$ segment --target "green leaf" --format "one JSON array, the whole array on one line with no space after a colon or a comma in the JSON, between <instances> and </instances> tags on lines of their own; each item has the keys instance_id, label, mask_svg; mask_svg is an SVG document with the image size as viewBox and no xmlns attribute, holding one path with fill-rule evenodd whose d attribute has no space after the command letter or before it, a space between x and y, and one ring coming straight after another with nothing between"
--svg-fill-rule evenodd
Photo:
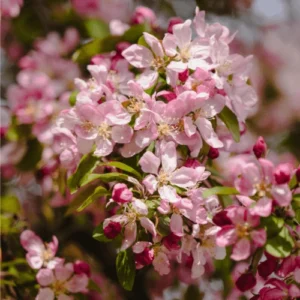
<instances>
[{"instance_id":1,"label":"green leaf","mask_svg":"<svg viewBox=\"0 0 300 300\"><path fill-rule=\"evenodd\" d=\"M213 195L235 195L240 193L233 187L219 186L215 186L217 187L210 188L203 191L203 197L206 198L207 198Z\"/></svg>"},{"instance_id":2,"label":"green leaf","mask_svg":"<svg viewBox=\"0 0 300 300\"><path fill-rule=\"evenodd\" d=\"M100 197L102 196L106 196L110 194L104 187L103 187L100 186L95 189L93 194L88 197L77 209L78 213L79 212L83 210L88 206L91 204Z\"/></svg>"},{"instance_id":3,"label":"green leaf","mask_svg":"<svg viewBox=\"0 0 300 300\"><path fill-rule=\"evenodd\" d=\"M165 236L169 235L170 231L170 218L166 216L161 216L163 217L159 217L157 228L157 232L158 231L160 235Z\"/></svg>"},{"instance_id":4,"label":"green leaf","mask_svg":"<svg viewBox=\"0 0 300 300\"><path fill-rule=\"evenodd\" d=\"M126 41L130 43L136 43L143 34L143 32L147 31L145 24L138 24L132 26L126 31L125 32L123 36L122 35L122 40Z\"/></svg>"},{"instance_id":5,"label":"green leaf","mask_svg":"<svg viewBox=\"0 0 300 300\"><path fill-rule=\"evenodd\" d=\"M77 91L73 91L70 96L69 98L69 102L70 106L73 106L71 107L75 106L76 103L76 99L79 92Z\"/></svg>"},{"instance_id":6,"label":"green leaf","mask_svg":"<svg viewBox=\"0 0 300 300\"><path fill-rule=\"evenodd\" d=\"M19 212L21 207L19 201L17 197L13 195L6 195L1 198L1 212L5 213L9 213L16 214Z\"/></svg>"},{"instance_id":7,"label":"green leaf","mask_svg":"<svg viewBox=\"0 0 300 300\"><path fill-rule=\"evenodd\" d=\"M6 261L1 263L1 267L4 268L10 267L12 266L25 264L26 265L28 264L26 259L22 258L17 258L11 261Z\"/></svg>"},{"instance_id":8,"label":"green leaf","mask_svg":"<svg viewBox=\"0 0 300 300\"><path fill-rule=\"evenodd\" d=\"M267 235L268 238L272 238L278 235L278 234L281 230L284 224L284 219L272 215L266 218L261 218L261 223L259 224L265 228Z\"/></svg>"},{"instance_id":9,"label":"green leaf","mask_svg":"<svg viewBox=\"0 0 300 300\"><path fill-rule=\"evenodd\" d=\"M80 182L81 186L83 186L95 180L100 180L104 182L121 181L125 181L128 179L128 175L120 173L114 172L110 173L98 174L90 174L87 176Z\"/></svg>"},{"instance_id":10,"label":"green leaf","mask_svg":"<svg viewBox=\"0 0 300 300\"><path fill-rule=\"evenodd\" d=\"M292 176L292 177L289 183L289 188L292 189L296 187L297 185L298 184L296 175Z\"/></svg>"},{"instance_id":11,"label":"green leaf","mask_svg":"<svg viewBox=\"0 0 300 300\"><path fill-rule=\"evenodd\" d=\"M265 248L268 253L276 257L280 258L284 258L289 256L294 247L294 243L293 239L290 234L288 229L284 226L281 230L278 235L270 239L268 239Z\"/></svg>"},{"instance_id":12,"label":"green leaf","mask_svg":"<svg viewBox=\"0 0 300 300\"><path fill-rule=\"evenodd\" d=\"M89 175L96 166L99 160L99 158L95 156L94 157L91 153L83 156L74 174L71 175L68 180L68 186L70 189L71 193L72 193L81 186L81 182L85 177Z\"/></svg>"},{"instance_id":13,"label":"green leaf","mask_svg":"<svg viewBox=\"0 0 300 300\"><path fill-rule=\"evenodd\" d=\"M184 295L184 300L192 300L190 299L197 300L201 300L203 298L203 294L200 293L199 288L195 285L190 285L187 289Z\"/></svg>"},{"instance_id":14,"label":"green leaf","mask_svg":"<svg viewBox=\"0 0 300 300\"><path fill-rule=\"evenodd\" d=\"M89 282L87 288L90 292L90 290L98 292L100 295L102 291L101 290L99 286L96 282L91 279L89 279Z\"/></svg>"},{"instance_id":15,"label":"green leaf","mask_svg":"<svg viewBox=\"0 0 300 300\"><path fill-rule=\"evenodd\" d=\"M31 125L25 124L23 124L19 125L14 122L17 122L13 120L11 125L6 133L6 138L11 141L16 141L21 140L27 138L29 138L31 134Z\"/></svg>"},{"instance_id":16,"label":"green leaf","mask_svg":"<svg viewBox=\"0 0 300 300\"><path fill-rule=\"evenodd\" d=\"M17 164L17 168L22 171L25 171L34 170L41 159L43 150L43 148L40 142L36 139L31 139L27 141L27 149L21 161Z\"/></svg>"},{"instance_id":17,"label":"green leaf","mask_svg":"<svg viewBox=\"0 0 300 300\"><path fill-rule=\"evenodd\" d=\"M128 165L125 164L121 162L115 161L111 161L109 162L101 163L100 165L106 166L110 166L115 167L121 170L131 174L136 175L134 176L140 179L142 178L142 175L137 171L133 168Z\"/></svg>"},{"instance_id":18,"label":"green leaf","mask_svg":"<svg viewBox=\"0 0 300 300\"><path fill-rule=\"evenodd\" d=\"M116 259L116 265L117 275L120 283L125 290L131 291L134 283L135 277L135 271L136 271L135 267L134 256L132 250L128 249L127 250L119 252Z\"/></svg>"},{"instance_id":19,"label":"green leaf","mask_svg":"<svg viewBox=\"0 0 300 300\"><path fill-rule=\"evenodd\" d=\"M300 201L300 194L294 194L292 198L292 199L296 201Z\"/></svg>"},{"instance_id":20,"label":"green leaf","mask_svg":"<svg viewBox=\"0 0 300 300\"><path fill-rule=\"evenodd\" d=\"M93 232L93 238L101 242L111 242L112 240L107 238L104 234L103 229L103 223L102 223L96 227Z\"/></svg>"},{"instance_id":21,"label":"green leaf","mask_svg":"<svg viewBox=\"0 0 300 300\"><path fill-rule=\"evenodd\" d=\"M107 23L102 21L99 19L89 19L84 22L84 25L89 36L93 38L101 38L101 39L105 38L110 35L109 27Z\"/></svg>"},{"instance_id":22,"label":"green leaf","mask_svg":"<svg viewBox=\"0 0 300 300\"><path fill-rule=\"evenodd\" d=\"M144 35L142 35L138 40L137 44L145 47L149 49L150 49L150 47L145 40Z\"/></svg>"},{"instance_id":23,"label":"green leaf","mask_svg":"<svg viewBox=\"0 0 300 300\"><path fill-rule=\"evenodd\" d=\"M70 204L68 209L66 213L66 215L68 215L76 211L79 206L88 198L93 194L98 185L94 184L93 184L84 187L78 191L77 192L74 196L73 200Z\"/></svg>"},{"instance_id":24,"label":"green leaf","mask_svg":"<svg viewBox=\"0 0 300 300\"><path fill-rule=\"evenodd\" d=\"M220 119L224 122L226 126L231 133L235 142L239 142L240 140L240 136L239 123L237 118L235 114L226 106L225 106L222 111L218 115Z\"/></svg>"}]
</instances>

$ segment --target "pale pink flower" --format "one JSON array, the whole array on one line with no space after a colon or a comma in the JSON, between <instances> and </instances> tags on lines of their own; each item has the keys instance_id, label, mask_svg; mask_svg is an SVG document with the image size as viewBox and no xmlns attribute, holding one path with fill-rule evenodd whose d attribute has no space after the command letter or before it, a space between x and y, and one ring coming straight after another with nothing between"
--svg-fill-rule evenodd
<instances>
[{"instance_id":1,"label":"pale pink flower","mask_svg":"<svg viewBox=\"0 0 300 300\"><path fill-rule=\"evenodd\" d=\"M54 270L48 269L42 269L38 272L36 277L40 287L38 295L36 296L36 300L52 300L56 299L55 297L60 300L71 300L74 298L70 294L82 293L87 291L88 280L89 281L88 277L85 273L77 274L74 273L74 268L72 263L68 263L64 265L63 264L55 266Z\"/></svg>"},{"instance_id":2,"label":"pale pink flower","mask_svg":"<svg viewBox=\"0 0 300 300\"><path fill-rule=\"evenodd\" d=\"M242 195L237 197L242 204L249 208L251 214L267 217L271 214L272 206L272 200L276 201L277 205L282 206L287 206L290 204L292 197L290 190L287 183L283 184L277 184L274 174L274 167L271 161L260 158L256 164L251 162L243 166L241 170L239 170L237 176L239 176L235 181L235 186ZM259 199L256 201L250 198L255 196Z\"/></svg>"},{"instance_id":3,"label":"pale pink flower","mask_svg":"<svg viewBox=\"0 0 300 300\"><path fill-rule=\"evenodd\" d=\"M139 221L141 226L147 231L154 237L156 236L156 230L154 225L152 221L147 217L148 213L148 208L146 204L142 201L134 198L129 205L124 206L124 210L123 214L119 214L111 217L104 220L103 227L104 231L111 221L118 223L125 227L124 234L123 242L122 243L121 250L124 250L128 248L135 242L137 235L137 221Z\"/></svg>"},{"instance_id":4,"label":"pale pink flower","mask_svg":"<svg viewBox=\"0 0 300 300\"><path fill-rule=\"evenodd\" d=\"M221 230L217 232L216 242L219 247L225 247L230 245L234 245L231 256L232 259L238 261L243 260L248 258L254 250L258 247L263 247L266 241L266 233L264 229L254 229L259 225L260 221L259 216L254 216L250 214L247 208L237 206L233 206L226 209L226 217L230 220L232 224L223 226Z\"/></svg>"},{"instance_id":5,"label":"pale pink flower","mask_svg":"<svg viewBox=\"0 0 300 300\"><path fill-rule=\"evenodd\" d=\"M58 240L54 235L52 238L52 242L44 244L40 237L36 235L32 230L26 230L21 233L20 240L22 246L27 252L26 259L31 268L35 269L39 269L43 267L47 267L49 269L53 269L58 265L63 263L63 259L55 257L58 247Z\"/></svg>"},{"instance_id":6,"label":"pale pink flower","mask_svg":"<svg viewBox=\"0 0 300 300\"><path fill-rule=\"evenodd\" d=\"M1 16L13 18L18 16L23 5L23 0L1 0Z\"/></svg>"},{"instance_id":7,"label":"pale pink flower","mask_svg":"<svg viewBox=\"0 0 300 300\"><path fill-rule=\"evenodd\" d=\"M162 251L159 251L155 256L153 261L152 263L154 268L161 276L169 274L170 270L170 263L167 254Z\"/></svg>"}]
</instances>

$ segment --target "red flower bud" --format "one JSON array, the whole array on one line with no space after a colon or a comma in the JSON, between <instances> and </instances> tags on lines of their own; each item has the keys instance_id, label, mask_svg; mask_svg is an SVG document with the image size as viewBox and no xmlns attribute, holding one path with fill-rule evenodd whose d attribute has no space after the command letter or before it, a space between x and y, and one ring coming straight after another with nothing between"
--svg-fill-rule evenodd
<instances>
[{"instance_id":1,"label":"red flower bud","mask_svg":"<svg viewBox=\"0 0 300 300\"><path fill-rule=\"evenodd\" d=\"M169 250L176 250L180 249L180 245L181 237L178 236L171 232L170 234L163 239L163 245Z\"/></svg>"},{"instance_id":2,"label":"red flower bud","mask_svg":"<svg viewBox=\"0 0 300 300\"><path fill-rule=\"evenodd\" d=\"M178 17L173 17L171 18L170 18L167 31L168 33L173 34L173 26L177 24L182 24L184 22L182 18Z\"/></svg>"},{"instance_id":3,"label":"red flower bud","mask_svg":"<svg viewBox=\"0 0 300 300\"><path fill-rule=\"evenodd\" d=\"M258 158L262 158L260 157L265 156L267 150L267 146L263 138L263 137L260 136L257 140L254 146L253 147L253 151L255 155Z\"/></svg>"},{"instance_id":4,"label":"red flower bud","mask_svg":"<svg viewBox=\"0 0 300 300\"><path fill-rule=\"evenodd\" d=\"M255 276L251 273L247 273L243 274L238 278L236 282L236 286L240 291L244 292L253 288L256 284L256 280Z\"/></svg>"},{"instance_id":5,"label":"red flower bud","mask_svg":"<svg viewBox=\"0 0 300 300\"><path fill-rule=\"evenodd\" d=\"M290 164L281 164L277 166L274 172L274 174L275 180L277 184L284 184L289 182L291 177L291 169L289 165Z\"/></svg>"},{"instance_id":6,"label":"red flower bud","mask_svg":"<svg viewBox=\"0 0 300 300\"><path fill-rule=\"evenodd\" d=\"M208 153L208 157L212 159L215 159L219 157L219 150L216 148L210 147L210 149Z\"/></svg>"},{"instance_id":7,"label":"red flower bud","mask_svg":"<svg viewBox=\"0 0 300 300\"><path fill-rule=\"evenodd\" d=\"M133 196L132 192L130 191L126 185L126 184L121 183L117 183L114 187L112 193L112 199L116 202L121 204L126 203L131 201Z\"/></svg>"},{"instance_id":8,"label":"red flower bud","mask_svg":"<svg viewBox=\"0 0 300 300\"><path fill-rule=\"evenodd\" d=\"M184 82L188 79L189 75L189 70L187 69L184 71L179 73L178 76L178 77L181 82Z\"/></svg>"},{"instance_id":9,"label":"red flower bud","mask_svg":"<svg viewBox=\"0 0 300 300\"><path fill-rule=\"evenodd\" d=\"M80 260L76 261L73 265L75 274L76 273L77 274L86 274L89 278L91 275L91 273L89 264L83 261L78 261Z\"/></svg>"},{"instance_id":10,"label":"red flower bud","mask_svg":"<svg viewBox=\"0 0 300 300\"><path fill-rule=\"evenodd\" d=\"M141 24L146 22L152 25L155 23L156 19L155 13L150 9L146 7L142 6L140 6L136 8L131 20L133 24Z\"/></svg>"},{"instance_id":11,"label":"red flower bud","mask_svg":"<svg viewBox=\"0 0 300 300\"><path fill-rule=\"evenodd\" d=\"M104 229L103 231L105 236L109 239L113 239L121 232L122 228L121 224L120 223L111 221Z\"/></svg>"},{"instance_id":12,"label":"red flower bud","mask_svg":"<svg viewBox=\"0 0 300 300\"><path fill-rule=\"evenodd\" d=\"M274 272L277 266L277 259L273 257L268 257L266 261L262 262L258 265L258 272L260 276L266 279L268 276Z\"/></svg>"},{"instance_id":13,"label":"red flower bud","mask_svg":"<svg viewBox=\"0 0 300 300\"><path fill-rule=\"evenodd\" d=\"M194 159L188 158L184 164L184 166L188 168L192 168L194 169L202 165L201 164L197 159Z\"/></svg>"},{"instance_id":14,"label":"red flower bud","mask_svg":"<svg viewBox=\"0 0 300 300\"><path fill-rule=\"evenodd\" d=\"M117 53L121 54L124 50L128 48L131 44L127 42L121 42L116 45L116 49Z\"/></svg>"},{"instance_id":15,"label":"red flower bud","mask_svg":"<svg viewBox=\"0 0 300 300\"><path fill-rule=\"evenodd\" d=\"M154 258L154 252L153 250L146 247L141 253L136 253L135 256L135 262L137 265L146 266L151 264Z\"/></svg>"},{"instance_id":16,"label":"red flower bud","mask_svg":"<svg viewBox=\"0 0 300 300\"><path fill-rule=\"evenodd\" d=\"M214 224L218 225L216 226L222 226L220 227L227 225L231 225L232 223L232 222L228 216L227 217L227 213L226 211L222 211L218 213L213 217L213 220Z\"/></svg>"}]
</instances>

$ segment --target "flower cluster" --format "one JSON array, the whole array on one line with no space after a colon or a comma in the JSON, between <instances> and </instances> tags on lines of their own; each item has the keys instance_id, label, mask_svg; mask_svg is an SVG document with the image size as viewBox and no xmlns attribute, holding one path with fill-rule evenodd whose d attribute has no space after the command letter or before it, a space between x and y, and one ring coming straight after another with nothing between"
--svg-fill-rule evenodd
<instances>
[{"instance_id":1,"label":"flower cluster","mask_svg":"<svg viewBox=\"0 0 300 300\"><path fill-rule=\"evenodd\" d=\"M27 252L26 257L27 261L31 268L37 270L36 279L40 287L38 294L35 299L40 300L69 299L69 300L73 299L72 294L79 293L87 293L88 291L87 287L91 274L89 265L82 261L77 261L74 263L65 263L64 259L55 256L58 249L58 239L53 235L51 243L43 243L40 237L30 230L26 230L21 233L20 240L21 244Z\"/></svg>"}]
</instances>

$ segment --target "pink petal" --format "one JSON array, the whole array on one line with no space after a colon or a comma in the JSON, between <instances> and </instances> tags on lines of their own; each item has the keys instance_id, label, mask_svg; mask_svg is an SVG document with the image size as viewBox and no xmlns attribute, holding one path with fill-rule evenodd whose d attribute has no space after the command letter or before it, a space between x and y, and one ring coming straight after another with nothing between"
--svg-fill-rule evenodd
<instances>
[{"instance_id":1,"label":"pink petal","mask_svg":"<svg viewBox=\"0 0 300 300\"><path fill-rule=\"evenodd\" d=\"M146 43L149 45L156 56L162 57L164 56L164 52L160 42L156 37L145 32L143 33Z\"/></svg>"},{"instance_id":2,"label":"pink petal","mask_svg":"<svg viewBox=\"0 0 300 300\"><path fill-rule=\"evenodd\" d=\"M191 117L184 117L184 127L185 133L186 133L188 137L190 137L194 134L196 133L196 127L193 123L193 121Z\"/></svg>"},{"instance_id":3,"label":"pink petal","mask_svg":"<svg viewBox=\"0 0 300 300\"><path fill-rule=\"evenodd\" d=\"M141 226L151 233L155 238L156 235L156 231L155 227L153 223L150 219L145 217L142 217L138 220L140 220Z\"/></svg>"},{"instance_id":4,"label":"pink petal","mask_svg":"<svg viewBox=\"0 0 300 300\"><path fill-rule=\"evenodd\" d=\"M98 110L105 116L105 120L107 120L110 126L111 125L124 125L128 124L131 120L131 116L125 109L118 100L111 100L101 104L98 106Z\"/></svg>"},{"instance_id":5,"label":"pink petal","mask_svg":"<svg viewBox=\"0 0 300 300\"><path fill-rule=\"evenodd\" d=\"M267 217L271 214L272 208L272 200L266 197L259 199L257 203L252 207L251 206L249 210L252 215L255 215L263 217Z\"/></svg>"},{"instance_id":6,"label":"pink petal","mask_svg":"<svg viewBox=\"0 0 300 300\"><path fill-rule=\"evenodd\" d=\"M151 64L153 60L153 56L150 50L143 46L142 46L135 44L126 49L122 52L122 56L132 65L137 68L145 68L151 66Z\"/></svg>"},{"instance_id":7,"label":"pink petal","mask_svg":"<svg viewBox=\"0 0 300 300\"><path fill-rule=\"evenodd\" d=\"M161 199L171 203L177 203L180 199L181 198L177 195L176 190L174 187L168 186L163 186L159 188L158 191L161 198Z\"/></svg>"},{"instance_id":8,"label":"pink petal","mask_svg":"<svg viewBox=\"0 0 300 300\"><path fill-rule=\"evenodd\" d=\"M175 170L177 166L177 158L176 147L174 142L169 142L161 149L161 153L162 167L165 172L169 174Z\"/></svg>"},{"instance_id":9,"label":"pink petal","mask_svg":"<svg viewBox=\"0 0 300 300\"><path fill-rule=\"evenodd\" d=\"M177 44L179 47L181 49L190 44L192 36L192 32L190 27L191 25L191 20L186 20L185 22L181 24L177 24L173 26L173 35L175 36Z\"/></svg>"},{"instance_id":10,"label":"pink petal","mask_svg":"<svg viewBox=\"0 0 300 300\"><path fill-rule=\"evenodd\" d=\"M178 214L173 213L171 219L170 224L170 228L173 233L178 236L183 236L183 222L182 217Z\"/></svg>"},{"instance_id":11,"label":"pink petal","mask_svg":"<svg viewBox=\"0 0 300 300\"><path fill-rule=\"evenodd\" d=\"M65 285L66 289L70 292L75 293L79 293L85 291L87 287L89 280L86 274L77 274L79 275L74 275Z\"/></svg>"},{"instance_id":12,"label":"pink petal","mask_svg":"<svg viewBox=\"0 0 300 300\"><path fill-rule=\"evenodd\" d=\"M137 227L135 222L130 222L132 223L129 223L125 226L124 237L121 248L121 251L125 250L128 248L135 242L137 233Z\"/></svg>"},{"instance_id":13,"label":"pink petal","mask_svg":"<svg viewBox=\"0 0 300 300\"><path fill-rule=\"evenodd\" d=\"M196 170L191 168L183 167L181 167L181 168L173 172L170 179L170 182L174 185L184 188L188 188L192 187L197 183L197 179L198 175Z\"/></svg>"},{"instance_id":14,"label":"pink petal","mask_svg":"<svg viewBox=\"0 0 300 300\"><path fill-rule=\"evenodd\" d=\"M266 242L266 231L264 229L260 229L258 230L252 231L250 235L251 235L251 238L255 246L256 245L258 247L263 247Z\"/></svg>"},{"instance_id":15,"label":"pink petal","mask_svg":"<svg viewBox=\"0 0 300 300\"><path fill-rule=\"evenodd\" d=\"M151 152L150 151L146 151L139 161L139 165L140 165L143 171L143 172L148 173L157 174L160 163L160 159Z\"/></svg>"},{"instance_id":16,"label":"pink petal","mask_svg":"<svg viewBox=\"0 0 300 300\"><path fill-rule=\"evenodd\" d=\"M274 175L273 174L274 170L274 166L272 162L266 159L260 158L259 161L262 168L263 177L264 177L266 183L272 183L274 179Z\"/></svg>"},{"instance_id":17,"label":"pink petal","mask_svg":"<svg viewBox=\"0 0 300 300\"><path fill-rule=\"evenodd\" d=\"M155 176L151 174L151 175L146 176L143 181L144 182L142 182L145 187L146 187L147 191L151 194L153 194L157 189L158 182Z\"/></svg>"},{"instance_id":18,"label":"pink petal","mask_svg":"<svg viewBox=\"0 0 300 300\"><path fill-rule=\"evenodd\" d=\"M43 266L44 260L43 262L42 254L41 254L34 252L28 252L26 255L26 259L30 267L34 269L39 269Z\"/></svg>"},{"instance_id":19,"label":"pink petal","mask_svg":"<svg viewBox=\"0 0 300 300\"><path fill-rule=\"evenodd\" d=\"M55 298L55 296L53 290L49 288L41 288L40 287L39 292L35 299L38 300L54 300Z\"/></svg>"},{"instance_id":20,"label":"pink petal","mask_svg":"<svg viewBox=\"0 0 300 300\"><path fill-rule=\"evenodd\" d=\"M278 205L282 207L287 206L291 203L292 197L291 191L290 190L287 184L283 184L281 185L277 185L272 187L272 191L271 192L273 197Z\"/></svg>"},{"instance_id":21,"label":"pink petal","mask_svg":"<svg viewBox=\"0 0 300 300\"><path fill-rule=\"evenodd\" d=\"M112 133L112 138L116 143L125 144L130 142L133 134L133 132L132 128L128 125L124 125L122 126L114 126L113 125L111 135Z\"/></svg>"},{"instance_id":22,"label":"pink petal","mask_svg":"<svg viewBox=\"0 0 300 300\"><path fill-rule=\"evenodd\" d=\"M26 230L22 232L20 237L20 241L23 248L28 251L34 251L38 253L42 252L45 248L44 247L43 241L32 231L30 230Z\"/></svg>"},{"instance_id":23,"label":"pink petal","mask_svg":"<svg viewBox=\"0 0 300 300\"><path fill-rule=\"evenodd\" d=\"M204 118L197 118L197 119L195 122L201 134L201 135L208 145L215 148L219 148L223 147L223 144L219 139L214 130L210 121Z\"/></svg>"},{"instance_id":24,"label":"pink petal","mask_svg":"<svg viewBox=\"0 0 300 300\"><path fill-rule=\"evenodd\" d=\"M40 269L36 276L37 282L42 286L47 286L51 285L54 281L54 276L52 270L48 269Z\"/></svg>"},{"instance_id":25,"label":"pink petal","mask_svg":"<svg viewBox=\"0 0 300 300\"><path fill-rule=\"evenodd\" d=\"M219 247L223 247L231 245L235 243L237 239L237 235L235 227L232 225L225 225L227 226L223 226L221 230L217 233L216 242Z\"/></svg>"},{"instance_id":26,"label":"pink petal","mask_svg":"<svg viewBox=\"0 0 300 300\"><path fill-rule=\"evenodd\" d=\"M108 139L106 139L98 138L96 142L96 149L94 153L96 157L97 156L101 157L109 155L112 152L114 144Z\"/></svg>"},{"instance_id":27,"label":"pink petal","mask_svg":"<svg viewBox=\"0 0 300 300\"><path fill-rule=\"evenodd\" d=\"M64 265L60 265L56 266L55 271L54 269L56 279L59 281L65 281L69 279L73 273L74 272L73 268L73 264L72 263L68 263Z\"/></svg>"},{"instance_id":28,"label":"pink petal","mask_svg":"<svg viewBox=\"0 0 300 300\"><path fill-rule=\"evenodd\" d=\"M158 72L154 70L149 70L151 69L144 71L137 79L137 83L141 85L144 90L145 88L145 90L150 88L156 84L158 77Z\"/></svg>"},{"instance_id":29,"label":"pink petal","mask_svg":"<svg viewBox=\"0 0 300 300\"><path fill-rule=\"evenodd\" d=\"M230 257L234 260L238 261L246 259L250 256L251 245L249 240L245 238L241 238L233 247L233 250L231 255Z\"/></svg>"}]
</instances>

